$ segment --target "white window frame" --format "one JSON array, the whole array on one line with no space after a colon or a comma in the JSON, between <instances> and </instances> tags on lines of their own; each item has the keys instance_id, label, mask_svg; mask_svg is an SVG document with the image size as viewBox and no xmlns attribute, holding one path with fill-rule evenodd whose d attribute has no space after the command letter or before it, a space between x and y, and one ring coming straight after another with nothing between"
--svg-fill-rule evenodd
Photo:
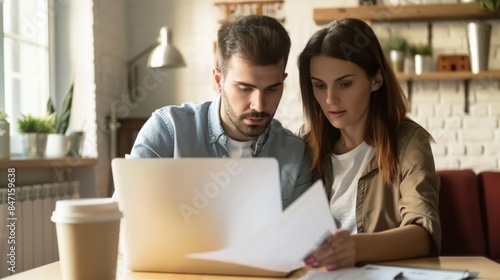
<instances>
[{"instance_id":1,"label":"white window frame","mask_svg":"<svg viewBox=\"0 0 500 280\"><path fill-rule=\"evenodd\" d=\"M18 42L22 42L24 44L28 44L35 45L39 48L46 48L47 52L48 74L47 79L44 83L47 87L45 92L43 93L47 99L53 91L55 77L54 64L55 66L54 47L54 27L55 23L54 14L54 0L47 0L47 5L44 10L42 9L36 11L36 13L31 20L37 20L36 16L43 12L47 18L46 24L48 35L48 39L47 46L43 46L29 41L19 36L13 35L12 34L7 36L4 33L4 27L3 23L4 17L4 4L5 0L0 0L0 77L0 110L6 111L6 100L7 94L5 86L5 78L6 76L4 51L5 53L4 42L5 38L7 37ZM17 133L17 116L13 116L9 114L8 120L11 124L11 135ZM44 111L39 111L37 112L21 112L24 113L32 113L36 115L42 115ZM43 105L39 107L45 108L46 100ZM38 5L38 1L34 3Z\"/></svg>"},{"instance_id":2,"label":"white window frame","mask_svg":"<svg viewBox=\"0 0 500 280\"><path fill-rule=\"evenodd\" d=\"M5 110L4 83L4 51L3 47L4 43L3 28L3 0L0 0L0 52L0 110L4 111Z\"/></svg>"}]
</instances>

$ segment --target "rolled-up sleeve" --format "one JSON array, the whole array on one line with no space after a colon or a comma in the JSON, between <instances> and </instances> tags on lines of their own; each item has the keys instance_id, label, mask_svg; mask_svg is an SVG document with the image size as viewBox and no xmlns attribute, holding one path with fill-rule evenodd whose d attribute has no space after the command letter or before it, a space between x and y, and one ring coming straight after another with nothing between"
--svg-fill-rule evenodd
<instances>
[{"instance_id":1,"label":"rolled-up sleeve","mask_svg":"<svg viewBox=\"0 0 500 280\"><path fill-rule=\"evenodd\" d=\"M399 210L401 214L401 226L411 224L415 224L421 226L427 230L431 239L431 254L435 256L439 255L441 244L441 229L439 213L439 196L440 180L435 170L434 160L429 140L426 131L422 128L416 128L411 134L405 149L400 156L401 174Z\"/></svg>"}]
</instances>

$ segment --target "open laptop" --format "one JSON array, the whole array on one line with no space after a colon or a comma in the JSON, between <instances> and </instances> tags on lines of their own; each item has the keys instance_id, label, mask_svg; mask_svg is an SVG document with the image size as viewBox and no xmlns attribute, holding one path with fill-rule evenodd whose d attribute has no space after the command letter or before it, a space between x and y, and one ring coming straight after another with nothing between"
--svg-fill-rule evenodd
<instances>
[{"instance_id":1,"label":"open laptop","mask_svg":"<svg viewBox=\"0 0 500 280\"><path fill-rule=\"evenodd\" d=\"M112 170L115 187L115 196L124 215L120 239L126 267L134 271L260 276L285 276L286 273L265 270L229 263L188 258L186 254L212 251L243 242L282 214L279 168L277 160L272 158L243 158L237 159L225 158L133 159L115 158L112 162Z\"/></svg>"}]
</instances>

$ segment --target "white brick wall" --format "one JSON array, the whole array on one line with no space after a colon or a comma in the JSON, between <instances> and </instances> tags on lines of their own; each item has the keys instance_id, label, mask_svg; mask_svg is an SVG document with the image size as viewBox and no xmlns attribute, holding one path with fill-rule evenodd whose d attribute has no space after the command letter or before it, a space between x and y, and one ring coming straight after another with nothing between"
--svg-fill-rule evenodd
<instances>
[{"instance_id":1,"label":"white brick wall","mask_svg":"<svg viewBox=\"0 0 500 280\"><path fill-rule=\"evenodd\" d=\"M131 116L149 116L154 108L169 104L176 104L188 101L199 103L215 97L211 75L213 60L212 46L215 38L217 11L212 1L190 0L150 0L146 1L134 0L116 0L112 1L99 1L99 6L108 11L99 14L108 17L107 22L122 22L122 18L117 15L125 1L127 32L127 59L131 58L153 41L161 25L168 25L174 29L174 44L182 51L188 67L172 71L149 95L146 100L136 108L131 110ZM410 115L430 131L438 142L433 145L437 169L462 168L471 168L477 171L489 169L500 169L500 163L498 154L500 139L500 82L495 80L486 80L470 82L470 114L464 114L464 83L459 81L414 82L412 111ZM312 20L312 11L313 7L357 6L358 0L333 1L329 0L286 0L284 6L286 20L285 25L292 39L292 49L287 70L289 74L285 84L285 92L276 116L286 126L294 131L302 124L302 112L296 63L296 58L311 34L319 28ZM433 24L433 33L434 57L441 53L467 53L467 43L465 39L465 21L447 21ZM390 34L404 35L411 43L425 42L427 38L427 23L410 22L393 24L373 24L374 29L383 43ZM96 38L96 44L105 48L117 40L121 40L121 34L126 31L121 26L107 28L111 33ZM490 68L500 70L500 38L494 35L491 43ZM105 72L124 84L123 71L117 64ZM109 94L123 87L113 83L105 86L100 93ZM499 34L500 21L490 21L493 25L492 34ZM118 10L115 14L108 10L118 4ZM101 21L96 21L96 29L106 28L97 24ZM118 59L118 54L112 57Z\"/></svg>"},{"instance_id":2,"label":"white brick wall","mask_svg":"<svg viewBox=\"0 0 500 280\"><path fill-rule=\"evenodd\" d=\"M97 129L96 142L99 159L96 170L96 178L97 184L96 195L101 197L108 196L111 181L110 174L110 134L106 127L106 118L110 116L111 112L111 104L115 103L121 100L121 95L127 95L126 70L127 33L126 30L126 6L125 0L108 0L104 1L94 1L94 24L93 28L94 34L95 75L96 89L96 111Z\"/></svg>"}]
</instances>

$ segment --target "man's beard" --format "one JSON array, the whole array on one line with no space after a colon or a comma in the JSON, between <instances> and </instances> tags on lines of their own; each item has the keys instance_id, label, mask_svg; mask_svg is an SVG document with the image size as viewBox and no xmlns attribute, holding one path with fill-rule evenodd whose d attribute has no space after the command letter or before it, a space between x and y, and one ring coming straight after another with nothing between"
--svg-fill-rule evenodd
<instances>
[{"instance_id":1,"label":"man's beard","mask_svg":"<svg viewBox=\"0 0 500 280\"><path fill-rule=\"evenodd\" d=\"M273 116L267 113L263 112L259 113L254 111L253 112L244 114L240 116L237 116L228 100L227 96L224 90L222 90L222 93L224 101L224 112L230 121L233 126L238 132L246 137L251 138L256 138L263 134L272 120ZM254 117L265 118L264 124L260 125L246 125L243 123L244 119L249 117Z\"/></svg>"}]
</instances>

